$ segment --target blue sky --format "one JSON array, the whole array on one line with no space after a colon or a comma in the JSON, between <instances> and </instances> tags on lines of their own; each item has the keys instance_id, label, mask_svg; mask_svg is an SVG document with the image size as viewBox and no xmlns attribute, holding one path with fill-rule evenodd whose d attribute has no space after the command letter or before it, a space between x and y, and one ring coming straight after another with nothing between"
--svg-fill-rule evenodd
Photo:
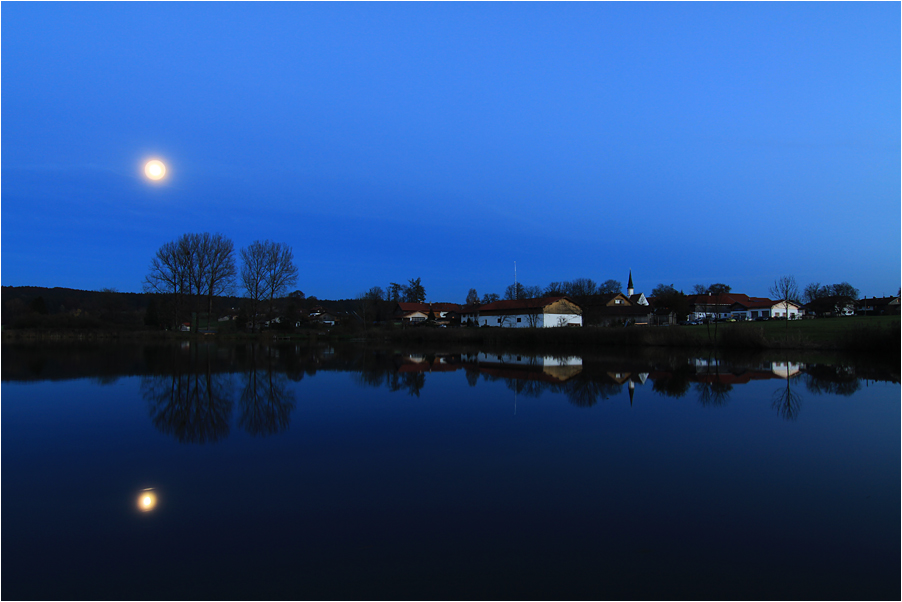
<instances>
[{"instance_id":1,"label":"blue sky","mask_svg":"<svg viewBox=\"0 0 902 602\"><path fill-rule=\"evenodd\" d=\"M697 283L726 282L736 291L764 297L776 277L792 273L800 284L849 281L866 296L895 294L900 284L900 3L437 3L2 3L2 15L2 284L139 291L151 257L161 245L187 232L222 232L241 247L264 238L291 244L300 272L298 289L321 298L349 298L374 287L421 277L429 301L463 302L468 290L502 293L515 274L527 286L580 278L626 280L630 268L640 292L665 282L688 291ZM142 163L155 156L170 170L165 183L153 184L143 178Z\"/></svg>"}]
</instances>

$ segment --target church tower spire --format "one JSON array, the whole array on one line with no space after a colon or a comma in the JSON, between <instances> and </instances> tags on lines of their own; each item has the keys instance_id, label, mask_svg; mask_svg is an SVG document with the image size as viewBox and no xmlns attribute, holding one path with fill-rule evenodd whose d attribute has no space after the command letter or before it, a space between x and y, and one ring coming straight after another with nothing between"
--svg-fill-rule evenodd
<instances>
[{"instance_id":1,"label":"church tower spire","mask_svg":"<svg viewBox=\"0 0 902 602\"><path fill-rule=\"evenodd\" d=\"M634 294L634 288L631 271L630 269L629 276L629 277L627 289L627 296L630 297Z\"/></svg>"}]
</instances>

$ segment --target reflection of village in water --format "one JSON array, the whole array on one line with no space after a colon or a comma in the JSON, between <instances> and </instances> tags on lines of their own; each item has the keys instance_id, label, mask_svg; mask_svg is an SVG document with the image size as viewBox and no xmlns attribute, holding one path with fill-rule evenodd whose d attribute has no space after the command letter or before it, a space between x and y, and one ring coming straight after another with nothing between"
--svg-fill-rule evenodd
<instances>
[{"instance_id":1,"label":"reflection of village in water","mask_svg":"<svg viewBox=\"0 0 902 602\"><path fill-rule=\"evenodd\" d=\"M181 345L153 345L126 347L113 351L108 348L61 349L58 357L44 349L24 347L4 356L3 380L61 380L89 374L99 384L111 384L123 375L137 376L155 428L182 442L211 443L225 438L235 426L256 437L277 434L289 428L291 413L300 401L301 389L294 384L321 371L354 373L351 380L358 386L381 388L418 397L430 381L442 373L462 372L471 388L482 382L501 382L517 396L538 398L546 393L562 397L575 406L588 408L609 400L613 403L648 404L661 397L694 399L704 407L727 405L735 388L755 382L772 382L770 405L783 419L794 420L802 408L803 396L827 394L851 396L870 380L899 381L897 366L861 369L842 364L808 364L796 361L726 361L712 353L702 356L675 355L662 360L646 360L480 352L460 353L408 353L347 347L248 344L226 345L186 342Z\"/></svg>"}]
</instances>

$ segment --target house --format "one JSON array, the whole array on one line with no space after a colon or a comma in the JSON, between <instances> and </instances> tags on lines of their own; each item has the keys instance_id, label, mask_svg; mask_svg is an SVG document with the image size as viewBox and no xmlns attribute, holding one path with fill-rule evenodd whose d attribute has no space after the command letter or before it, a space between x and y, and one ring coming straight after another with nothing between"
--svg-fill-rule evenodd
<instances>
[{"instance_id":1,"label":"house","mask_svg":"<svg viewBox=\"0 0 902 602\"><path fill-rule=\"evenodd\" d=\"M326 326L333 326L337 324L339 318L335 315L327 312L323 312L321 313L311 314L309 317L312 322L319 323Z\"/></svg>"},{"instance_id":2,"label":"house","mask_svg":"<svg viewBox=\"0 0 902 602\"><path fill-rule=\"evenodd\" d=\"M653 321L653 309L643 293L635 293L632 274L630 270L626 294L616 293L590 296L584 300L584 324L595 326L631 325L646 325Z\"/></svg>"},{"instance_id":3,"label":"house","mask_svg":"<svg viewBox=\"0 0 902 602\"><path fill-rule=\"evenodd\" d=\"M428 319L430 314L438 324L448 324L454 316L460 315L464 306L453 303L431 303L397 302L394 313L395 319L407 324L422 322Z\"/></svg>"},{"instance_id":4,"label":"house","mask_svg":"<svg viewBox=\"0 0 902 602\"><path fill-rule=\"evenodd\" d=\"M608 326L620 324L633 324L644 325L648 324L652 309L648 304L638 304L622 293L615 293L604 295L596 295L585 300L584 314L586 319L586 323L595 326ZM644 299L644 295L634 296L637 302L640 296Z\"/></svg>"},{"instance_id":5,"label":"house","mask_svg":"<svg viewBox=\"0 0 902 602\"><path fill-rule=\"evenodd\" d=\"M900 315L900 297L882 297L880 298L872 297L858 300L855 304L855 313L858 315L870 316L877 315Z\"/></svg>"},{"instance_id":6,"label":"house","mask_svg":"<svg viewBox=\"0 0 902 602\"><path fill-rule=\"evenodd\" d=\"M478 314L480 305L478 304L461 305L459 310L450 312L449 311L449 318L456 322L459 318L459 325L476 324L478 319Z\"/></svg>"},{"instance_id":7,"label":"house","mask_svg":"<svg viewBox=\"0 0 902 602\"><path fill-rule=\"evenodd\" d=\"M690 320L727 319L733 317L732 307L738 303L744 306L751 303L762 302L766 303L775 303L767 298L753 297L739 293L724 293L718 294L705 293L701 294L686 295L690 306ZM759 314L755 317L769 317L759 315L763 308L755 307ZM737 314L743 314L742 310L738 309Z\"/></svg>"},{"instance_id":8,"label":"house","mask_svg":"<svg viewBox=\"0 0 902 602\"><path fill-rule=\"evenodd\" d=\"M582 326L582 309L566 296L550 296L530 299L496 301L479 307L477 318L477 325L482 326L517 328L534 327L545 328L563 326Z\"/></svg>"},{"instance_id":9,"label":"house","mask_svg":"<svg viewBox=\"0 0 902 602\"><path fill-rule=\"evenodd\" d=\"M775 318L785 319L788 312L789 314L789 319L799 319L801 316L800 305L791 301L775 301L764 298L752 298L750 297L746 300L737 301L730 306L730 316L735 319L742 321Z\"/></svg>"},{"instance_id":10,"label":"house","mask_svg":"<svg viewBox=\"0 0 902 602\"><path fill-rule=\"evenodd\" d=\"M815 299L806 304L801 308L805 316L820 317L850 316L855 315L856 307L856 302L849 297L835 296L829 296Z\"/></svg>"}]
</instances>

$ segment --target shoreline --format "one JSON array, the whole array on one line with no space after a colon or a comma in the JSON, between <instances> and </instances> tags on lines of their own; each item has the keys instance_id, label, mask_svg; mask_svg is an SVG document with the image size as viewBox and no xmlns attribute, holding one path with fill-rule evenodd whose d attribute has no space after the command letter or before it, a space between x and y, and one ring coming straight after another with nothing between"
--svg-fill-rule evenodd
<instances>
[{"instance_id":1,"label":"shoreline","mask_svg":"<svg viewBox=\"0 0 902 602\"><path fill-rule=\"evenodd\" d=\"M425 325L409 327L388 326L361 327L336 327L330 330L269 331L257 334L231 332L225 333L196 333L163 331L98 329L18 329L2 331L2 342L37 341L43 342L66 341L176 341L209 340L279 343L283 341L330 342L379 344L475 346L516 350L569 351L573 352L617 348L733 349L756 350L820 350L864 353L899 354L902 330L899 316L857 317L791 321L788 325L782 321L746 323L721 323L716 326L659 326L556 328L549 329L527 328L514 329L465 327L439 328Z\"/></svg>"}]
</instances>

